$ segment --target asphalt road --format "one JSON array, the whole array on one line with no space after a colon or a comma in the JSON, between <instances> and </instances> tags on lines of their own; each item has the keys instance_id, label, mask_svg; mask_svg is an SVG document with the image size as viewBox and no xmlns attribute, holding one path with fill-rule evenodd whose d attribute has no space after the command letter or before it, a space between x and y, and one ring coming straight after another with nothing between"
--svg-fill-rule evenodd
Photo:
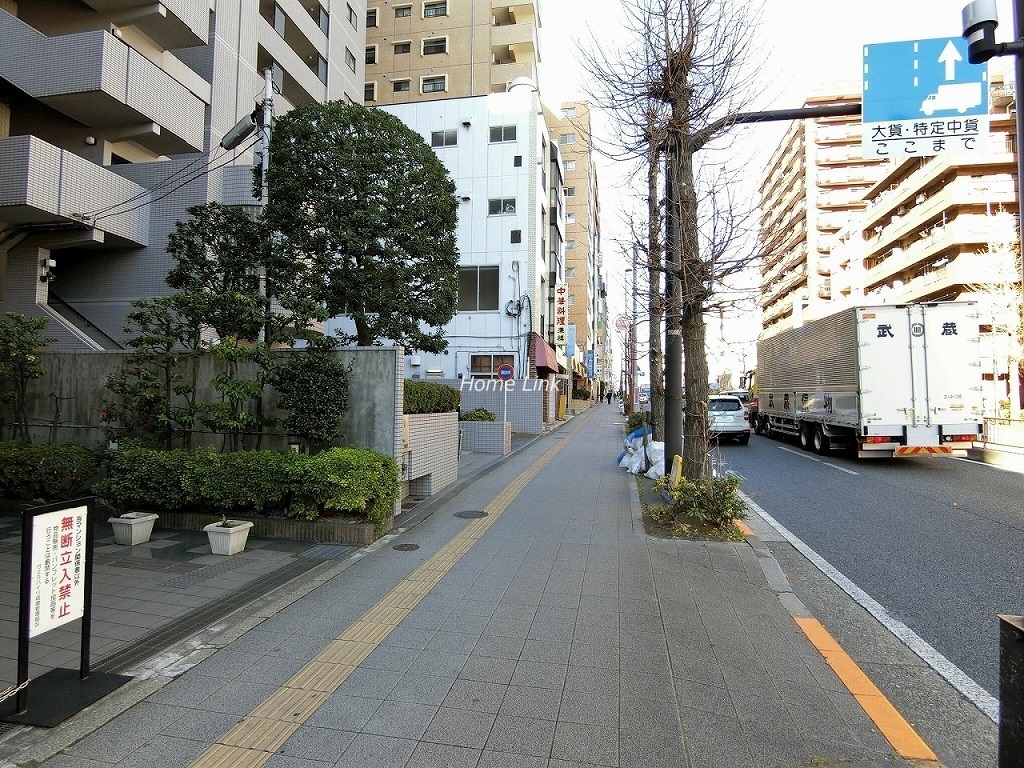
<instances>
[{"instance_id":1,"label":"asphalt road","mask_svg":"<svg viewBox=\"0 0 1024 768\"><path fill-rule=\"evenodd\" d=\"M997 614L1024 614L1024 488L1021 475L974 462L945 458L858 460L840 456L820 457L790 444L755 435L748 446L725 445L722 451L726 466L744 477L743 491L762 508L993 696L998 696L999 647Z\"/></svg>"}]
</instances>

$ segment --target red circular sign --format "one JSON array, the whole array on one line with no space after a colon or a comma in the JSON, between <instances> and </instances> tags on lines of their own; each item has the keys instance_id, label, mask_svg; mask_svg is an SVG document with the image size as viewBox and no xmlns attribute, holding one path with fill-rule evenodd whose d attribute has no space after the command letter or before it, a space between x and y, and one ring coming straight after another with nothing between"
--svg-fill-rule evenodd
<instances>
[{"instance_id":1,"label":"red circular sign","mask_svg":"<svg viewBox=\"0 0 1024 768\"><path fill-rule=\"evenodd\" d=\"M514 370L512 365L508 364L503 364L498 367L497 372L498 378L503 381L511 380L514 376Z\"/></svg>"}]
</instances>

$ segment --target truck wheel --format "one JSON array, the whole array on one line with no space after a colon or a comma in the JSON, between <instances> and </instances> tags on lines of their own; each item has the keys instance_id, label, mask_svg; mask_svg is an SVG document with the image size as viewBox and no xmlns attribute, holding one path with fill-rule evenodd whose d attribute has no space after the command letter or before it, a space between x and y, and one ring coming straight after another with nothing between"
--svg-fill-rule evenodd
<instances>
[{"instance_id":1,"label":"truck wheel","mask_svg":"<svg viewBox=\"0 0 1024 768\"><path fill-rule=\"evenodd\" d=\"M813 447L811 431L813 428L806 425L801 425L798 436L800 448L806 451L811 451Z\"/></svg>"},{"instance_id":2,"label":"truck wheel","mask_svg":"<svg viewBox=\"0 0 1024 768\"><path fill-rule=\"evenodd\" d=\"M829 441L825 434L822 426L819 425L814 428L813 437L813 446L814 452L820 455L829 455Z\"/></svg>"}]
</instances>

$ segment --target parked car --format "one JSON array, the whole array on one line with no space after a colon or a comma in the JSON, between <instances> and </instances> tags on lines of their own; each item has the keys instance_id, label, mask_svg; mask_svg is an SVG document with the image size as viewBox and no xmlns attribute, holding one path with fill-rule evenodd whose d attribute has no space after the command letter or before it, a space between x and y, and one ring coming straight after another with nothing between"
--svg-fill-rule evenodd
<instances>
[{"instance_id":1,"label":"parked car","mask_svg":"<svg viewBox=\"0 0 1024 768\"><path fill-rule=\"evenodd\" d=\"M721 392L718 394L734 396L738 397L744 405L747 405L750 401L751 396L749 390L731 390Z\"/></svg>"},{"instance_id":2,"label":"parked car","mask_svg":"<svg viewBox=\"0 0 1024 768\"><path fill-rule=\"evenodd\" d=\"M750 437L749 411L740 398L735 395L711 395L708 402L708 425L711 438L720 440L724 438L733 439L742 445L748 444Z\"/></svg>"}]
</instances>

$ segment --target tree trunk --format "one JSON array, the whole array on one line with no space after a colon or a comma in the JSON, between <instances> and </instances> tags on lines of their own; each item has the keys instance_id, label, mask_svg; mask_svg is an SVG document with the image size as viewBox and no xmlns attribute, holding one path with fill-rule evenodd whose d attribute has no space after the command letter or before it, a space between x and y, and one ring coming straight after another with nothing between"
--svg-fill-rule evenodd
<instances>
[{"instance_id":1,"label":"tree trunk","mask_svg":"<svg viewBox=\"0 0 1024 768\"><path fill-rule=\"evenodd\" d=\"M649 340L649 379L651 386L651 420L654 440L664 441L665 407L665 393L662 338L664 303L661 291L661 280L663 251L660 234L661 210L659 188L659 153L655 152L648 160L648 299L649 315L648 320Z\"/></svg>"}]
</instances>

